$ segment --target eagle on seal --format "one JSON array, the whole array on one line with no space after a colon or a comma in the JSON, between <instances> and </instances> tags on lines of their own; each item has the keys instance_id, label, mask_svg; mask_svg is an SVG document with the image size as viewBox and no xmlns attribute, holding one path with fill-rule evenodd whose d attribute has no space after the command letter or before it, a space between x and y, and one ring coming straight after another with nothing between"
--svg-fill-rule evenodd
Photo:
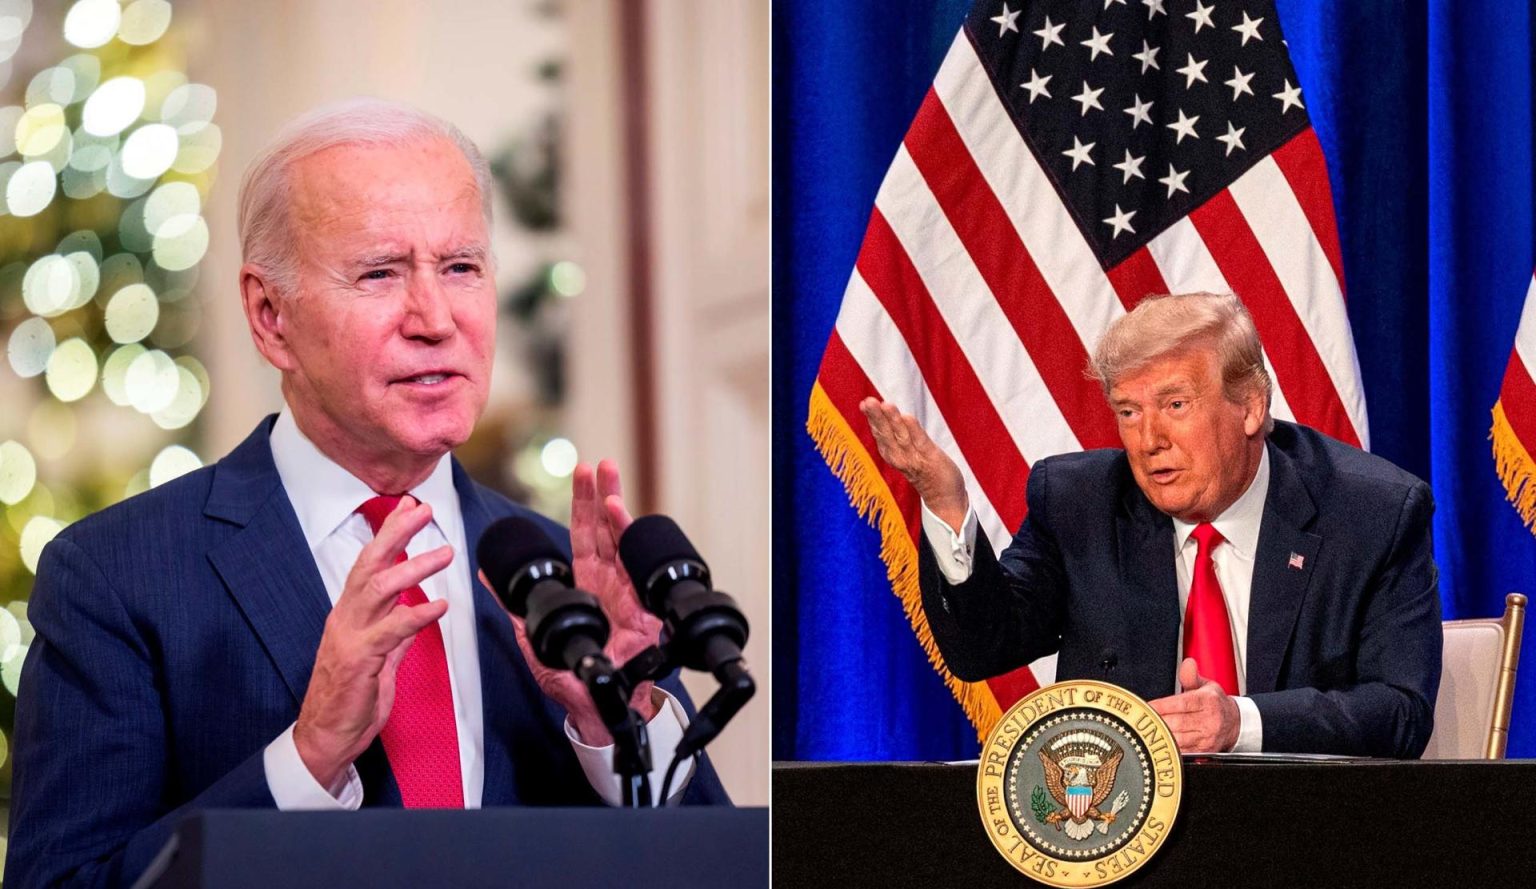
<instances>
[{"instance_id":1,"label":"eagle on seal","mask_svg":"<svg viewBox=\"0 0 1536 889\"><path fill-rule=\"evenodd\" d=\"M1062 734L1037 751L1043 768L1045 785L1051 796L1061 808L1048 814L1043 821L1066 832L1069 837L1079 840L1091 835L1096 822L1106 826L1115 820L1116 812L1100 809L1114 788L1118 766L1125 752L1106 736L1092 730L1076 730Z\"/></svg>"}]
</instances>

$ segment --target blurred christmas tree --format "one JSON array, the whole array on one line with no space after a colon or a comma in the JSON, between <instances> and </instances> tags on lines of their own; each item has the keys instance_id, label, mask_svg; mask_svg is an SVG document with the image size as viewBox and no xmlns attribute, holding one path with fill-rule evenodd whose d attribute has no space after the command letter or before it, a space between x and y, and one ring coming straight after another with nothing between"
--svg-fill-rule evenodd
<instances>
[{"instance_id":1,"label":"blurred christmas tree","mask_svg":"<svg viewBox=\"0 0 1536 889\"><path fill-rule=\"evenodd\" d=\"M8 360L0 365L0 676L5 690L0 696L0 794L9 789L9 748L16 684L32 633L24 613L41 549L61 528L87 514L202 465L192 448L199 413L209 396L209 379L201 363L188 352L199 323L198 265L207 248L208 228L201 215L221 143L214 91L185 77L183 48L167 0L87 0L35 8L30 0L0 0L0 333Z\"/></svg>"}]
</instances>

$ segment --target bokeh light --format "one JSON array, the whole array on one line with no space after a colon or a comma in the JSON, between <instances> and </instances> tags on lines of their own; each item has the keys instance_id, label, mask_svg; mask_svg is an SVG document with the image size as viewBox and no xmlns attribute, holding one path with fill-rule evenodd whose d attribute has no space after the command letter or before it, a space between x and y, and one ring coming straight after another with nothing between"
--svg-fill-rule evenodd
<instances>
[{"instance_id":1,"label":"bokeh light","mask_svg":"<svg viewBox=\"0 0 1536 889\"><path fill-rule=\"evenodd\" d=\"M33 106L20 115L14 126L14 140L17 151L25 156L34 156L47 153L58 145L68 131L64 108L59 104L47 103Z\"/></svg>"},{"instance_id":2,"label":"bokeh light","mask_svg":"<svg viewBox=\"0 0 1536 889\"><path fill-rule=\"evenodd\" d=\"M47 363L56 346L56 339L51 327L44 318L34 317L21 322L13 331L7 345L8 358L12 369L19 377L26 378L36 376L46 369Z\"/></svg>"},{"instance_id":3,"label":"bokeh light","mask_svg":"<svg viewBox=\"0 0 1536 889\"><path fill-rule=\"evenodd\" d=\"M0 663L13 659L22 644L22 633L21 628L14 614L5 609L0 609Z\"/></svg>"},{"instance_id":4,"label":"bokeh light","mask_svg":"<svg viewBox=\"0 0 1536 889\"><path fill-rule=\"evenodd\" d=\"M61 313L75 305L80 293L81 283L78 269L63 257L56 254L50 254L42 257L28 267L22 282L22 292L25 305L34 314L48 318Z\"/></svg>"},{"instance_id":5,"label":"bokeh light","mask_svg":"<svg viewBox=\"0 0 1536 889\"><path fill-rule=\"evenodd\" d=\"M159 318L159 304L154 293L147 285L140 283L124 287L112 296L105 309L105 327L112 340L120 344L138 342L150 334Z\"/></svg>"},{"instance_id":6,"label":"bokeh light","mask_svg":"<svg viewBox=\"0 0 1536 889\"><path fill-rule=\"evenodd\" d=\"M163 36L169 25L172 17L172 6L165 0L135 0L123 7L118 33L119 38L125 43L132 45L145 45L153 42Z\"/></svg>"},{"instance_id":7,"label":"bokeh light","mask_svg":"<svg viewBox=\"0 0 1536 889\"><path fill-rule=\"evenodd\" d=\"M42 515L36 515L28 520L20 535L20 553L23 563L29 572L36 574L38 560L44 547L63 529L64 524L56 519Z\"/></svg>"},{"instance_id":8,"label":"bokeh light","mask_svg":"<svg viewBox=\"0 0 1536 889\"><path fill-rule=\"evenodd\" d=\"M86 100L82 114L82 125L87 132L99 136L109 136L118 134L139 118L144 108L146 95L144 83L137 78L125 76L114 78L100 85Z\"/></svg>"},{"instance_id":9,"label":"bokeh light","mask_svg":"<svg viewBox=\"0 0 1536 889\"><path fill-rule=\"evenodd\" d=\"M46 383L53 396L62 402L72 402L80 399L93 388L97 378L98 368L96 356L87 342L79 338L72 338L58 345L50 357L45 373Z\"/></svg>"},{"instance_id":10,"label":"bokeh light","mask_svg":"<svg viewBox=\"0 0 1536 889\"><path fill-rule=\"evenodd\" d=\"M200 131L211 122L217 107L217 97L214 89L204 84L184 83L168 93L161 107L160 116L161 121L175 127L180 134L187 135Z\"/></svg>"},{"instance_id":11,"label":"bokeh light","mask_svg":"<svg viewBox=\"0 0 1536 889\"><path fill-rule=\"evenodd\" d=\"M206 223L199 215L182 215L167 220L153 238L153 254L156 264L167 270L186 270L197 264L204 256L208 247L209 231Z\"/></svg>"},{"instance_id":12,"label":"bokeh light","mask_svg":"<svg viewBox=\"0 0 1536 889\"><path fill-rule=\"evenodd\" d=\"M116 0L79 0L70 9L65 18L63 28L64 37L69 43L84 49L91 49L103 46L116 35L122 18L122 11Z\"/></svg>"},{"instance_id":13,"label":"bokeh light","mask_svg":"<svg viewBox=\"0 0 1536 889\"><path fill-rule=\"evenodd\" d=\"M124 390L130 405L142 413L149 414L166 409L176 396L180 385L180 378L174 361L161 350L149 350L135 358L129 366L124 378Z\"/></svg>"},{"instance_id":14,"label":"bokeh light","mask_svg":"<svg viewBox=\"0 0 1536 889\"><path fill-rule=\"evenodd\" d=\"M168 170L177 157L179 146L177 134L173 128L164 124L148 124L136 130L128 136L122 147L122 165L125 173L137 179L156 179Z\"/></svg>"},{"instance_id":15,"label":"bokeh light","mask_svg":"<svg viewBox=\"0 0 1536 889\"><path fill-rule=\"evenodd\" d=\"M208 124L191 133L182 133L180 150L172 169L179 173L191 175L206 171L213 165L222 146L222 132L216 124Z\"/></svg>"},{"instance_id":16,"label":"bokeh light","mask_svg":"<svg viewBox=\"0 0 1536 889\"><path fill-rule=\"evenodd\" d=\"M45 209L55 196L57 185L56 172L47 161L34 161L22 165L10 178L4 190L8 212L20 217L33 216Z\"/></svg>"},{"instance_id":17,"label":"bokeh light","mask_svg":"<svg viewBox=\"0 0 1536 889\"><path fill-rule=\"evenodd\" d=\"M198 377L185 367L177 366L179 382L177 392L167 407L150 415L153 422L163 429L170 430L182 428L193 421L201 409L205 401L202 385Z\"/></svg>"},{"instance_id":18,"label":"bokeh light","mask_svg":"<svg viewBox=\"0 0 1536 889\"><path fill-rule=\"evenodd\" d=\"M540 453L541 464L547 473L556 478L563 478L571 475L578 461L578 452L574 444L566 438L556 437L545 444Z\"/></svg>"},{"instance_id":19,"label":"bokeh light","mask_svg":"<svg viewBox=\"0 0 1536 889\"><path fill-rule=\"evenodd\" d=\"M146 348L138 343L129 343L113 351L103 364L102 387L109 400L120 406L131 406L131 401L127 393L126 382L127 371L134 360L147 352Z\"/></svg>"},{"instance_id":20,"label":"bokeh light","mask_svg":"<svg viewBox=\"0 0 1536 889\"><path fill-rule=\"evenodd\" d=\"M553 264L550 270L549 278L551 286L557 294L567 297L577 296L584 291L586 284L586 275L584 270L578 263L568 260L563 260Z\"/></svg>"},{"instance_id":21,"label":"bokeh light","mask_svg":"<svg viewBox=\"0 0 1536 889\"><path fill-rule=\"evenodd\" d=\"M154 459L149 470L149 483L153 488L199 468L203 465L199 457L188 448L178 445L171 445L162 450Z\"/></svg>"},{"instance_id":22,"label":"bokeh light","mask_svg":"<svg viewBox=\"0 0 1536 889\"><path fill-rule=\"evenodd\" d=\"M36 483L36 463L30 451L21 443L14 441L6 441L0 444L0 502L10 507L20 502L31 493Z\"/></svg>"}]
</instances>

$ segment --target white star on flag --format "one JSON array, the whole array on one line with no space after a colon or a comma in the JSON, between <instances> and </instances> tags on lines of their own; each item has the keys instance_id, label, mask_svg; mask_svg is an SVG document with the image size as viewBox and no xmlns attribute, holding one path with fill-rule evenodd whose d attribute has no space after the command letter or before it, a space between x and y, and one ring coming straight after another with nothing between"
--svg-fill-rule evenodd
<instances>
[{"instance_id":1,"label":"white star on flag","mask_svg":"<svg viewBox=\"0 0 1536 889\"><path fill-rule=\"evenodd\" d=\"M1116 169L1121 170L1123 174L1123 180L1122 184L1126 184L1133 176L1137 178L1145 178L1140 168L1146 156L1133 157L1128 148L1125 152L1125 161L1111 165Z\"/></svg>"},{"instance_id":2,"label":"white star on flag","mask_svg":"<svg viewBox=\"0 0 1536 889\"><path fill-rule=\"evenodd\" d=\"M1241 45L1245 47L1250 38L1262 42L1263 38L1258 32L1259 25L1265 19L1250 19L1248 13L1244 10L1242 23L1231 28L1242 35Z\"/></svg>"},{"instance_id":3,"label":"white star on flag","mask_svg":"<svg viewBox=\"0 0 1536 889\"><path fill-rule=\"evenodd\" d=\"M1215 7L1202 5L1197 1L1195 12L1188 13L1185 17L1194 20L1195 24L1195 33L1198 34L1202 27L1208 26L1215 27L1211 19L1211 14Z\"/></svg>"},{"instance_id":4,"label":"white star on flag","mask_svg":"<svg viewBox=\"0 0 1536 889\"><path fill-rule=\"evenodd\" d=\"M1149 21L1157 14L1167 15L1163 5L1166 0L1143 0L1144 5L1148 8L1148 19Z\"/></svg>"},{"instance_id":5,"label":"white star on flag","mask_svg":"<svg viewBox=\"0 0 1536 889\"><path fill-rule=\"evenodd\" d=\"M1139 93L1133 96L1133 105L1123 111L1133 117L1133 130L1137 128L1143 123L1152 124L1150 110L1153 104L1150 100L1144 103L1140 100Z\"/></svg>"},{"instance_id":6,"label":"white star on flag","mask_svg":"<svg viewBox=\"0 0 1536 889\"><path fill-rule=\"evenodd\" d=\"M1218 135L1216 139L1225 143L1227 147L1225 154L1229 157L1234 149L1246 149L1241 138L1246 128L1234 128L1232 123L1228 120L1228 132L1224 135Z\"/></svg>"},{"instance_id":7,"label":"white star on flag","mask_svg":"<svg viewBox=\"0 0 1536 889\"><path fill-rule=\"evenodd\" d=\"M1031 93L1029 101L1031 105L1039 96L1043 95L1048 98L1052 97L1046 86L1053 75L1040 76L1036 70L1031 68L1031 80L1019 85Z\"/></svg>"},{"instance_id":8,"label":"white star on flag","mask_svg":"<svg viewBox=\"0 0 1536 889\"><path fill-rule=\"evenodd\" d=\"M1120 206L1116 203L1114 215L1101 221L1112 227L1113 231L1111 238L1117 237L1122 231L1134 233L1134 229L1130 224L1131 217L1135 215L1135 211L1126 212L1121 210Z\"/></svg>"},{"instance_id":9,"label":"white star on flag","mask_svg":"<svg viewBox=\"0 0 1536 889\"><path fill-rule=\"evenodd\" d=\"M1190 171L1177 171L1170 163L1168 175L1159 179L1158 182L1168 187L1167 197L1171 198L1176 191L1182 191L1189 194L1189 190L1184 183Z\"/></svg>"},{"instance_id":10,"label":"white star on flag","mask_svg":"<svg viewBox=\"0 0 1536 889\"><path fill-rule=\"evenodd\" d=\"M1255 74L1251 73L1245 74L1236 66L1234 66L1234 77L1223 83L1233 88L1233 101L1235 102L1242 93L1246 93L1250 95L1254 95L1250 86L1250 82Z\"/></svg>"},{"instance_id":11,"label":"white star on flag","mask_svg":"<svg viewBox=\"0 0 1536 889\"><path fill-rule=\"evenodd\" d=\"M1208 82L1203 70L1208 61L1197 61L1190 52L1186 65L1182 68L1175 69L1177 73L1184 74L1186 78L1186 90L1196 81Z\"/></svg>"},{"instance_id":12,"label":"white star on flag","mask_svg":"<svg viewBox=\"0 0 1536 889\"><path fill-rule=\"evenodd\" d=\"M1091 108L1103 110L1098 98L1104 90L1103 88L1091 90L1085 80L1081 92L1071 98L1082 105L1081 116L1086 116L1087 112Z\"/></svg>"},{"instance_id":13,"label":"white star on flag","mask_svg":"<svg viewBox=\"0 0 1536 889\"><path fill-rule=\"evenodd\" d=\"M1011 11L1006 1L1003 5L1001 14L989 20L999 24L999 38L1009 31L1019 32L1016 21L1023 10Z\"/></svg>"},{"instance_id":14,"label":"white star on flag","mask_svg":"<svg viewBox=\"0 0 1536 889\"><path fill-rule=\"evenodd\" d=\"M1151 68L1160 70L1160 66L1156 60L1157 54L1161 49L1158 47L1151 47L1147 41L1143 39L1141 53L1132 53L1132 58L1139 60L1142 64L1141 73L1144 74Z\"/></svg>"},{"instance_id":15,"label":"white star on flag","mask_svg":"<svg viewBox=\"0 0 1536 889\"><path fill-rule=\"evenodd\" d=\"M1062 154L1073 159L1072 170L1076 170L1080 164L1085 163L1091 166L1096 165L1090 155L1091 150L1095 147L1096 143L1082 144L1078 138L1074 135L1074 148L1062 152Z\"/></svg>"},{"instance_id":16,"label":"white star on flag","mask_svg":"<svg viewBox=\"0 0 1536 889\"><path fill-rule=\"evenodd\" d=\"M1305 109L1300 99L1301 88L1292 86L1287 77L1284 81L1284 89L1280 92L1273 94L1273 97L1282 102L1282 115L1293 106L1299 109Z\"/></svg>"},{"instance_id":17,"label":"white star on flag","mask_svg":"<svg viewBox=\"0 0 1536 889\"><path fill-rule=\"evenodd\" d=\"M1044 21L1044 27L1031 33L1042 38L1042 53L1053 43L1061 46L1065 45L1060 35L1065 23L1053 25L1048 15Z\"/></svg>"},{"instance_id":18,"label":"white star on flag","mask_svg":"<svg viewBox=\"0 0 1536 889\"><path fill-rule=\"evenodd\" d=\"M1114 33L1100 34L1096 26L1092 28L1092 35L1090 39L1082 41L1080 45L1089 47L1091 51L1090 61L1096 60L1100 54L1114 56L1108 44Z\"/></svg>"},{"instance_id":19,"label":"white star on flag","mask_svg":"<svg viewBox=\"0 0 1536 889\"><path fill-rule=\"evenodd\" d=\"M1176 144L1180 144L1186 136L1198 139L1199 137L1194 128L1194 124L1200 119L1199 115L1188 117L1182 109L1179 109L1179 121L1167 125L1168 128L1173 130L1177 133Z\"/></svg>"}]
</instances>

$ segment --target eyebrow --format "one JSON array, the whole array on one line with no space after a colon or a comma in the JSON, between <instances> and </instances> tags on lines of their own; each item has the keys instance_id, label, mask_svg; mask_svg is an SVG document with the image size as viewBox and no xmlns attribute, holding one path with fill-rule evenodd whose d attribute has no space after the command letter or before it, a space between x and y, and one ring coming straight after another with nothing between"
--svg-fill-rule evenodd
<instances>
[{"instance_id":1,"label":"eyebrow","mask_svg":"<svg viewBox=\"0 0 1536 889\"><path fill-rule=\"evenodd\" d=\"M412 256L410 251L392 251L365 255L351 262L351 266L358 269L374 269L409 262ZM439 262L470 259L484 263L488 254L487 248L479 245L470 245L455 249L435 258Z\"/></svg>"}]
</instances>

